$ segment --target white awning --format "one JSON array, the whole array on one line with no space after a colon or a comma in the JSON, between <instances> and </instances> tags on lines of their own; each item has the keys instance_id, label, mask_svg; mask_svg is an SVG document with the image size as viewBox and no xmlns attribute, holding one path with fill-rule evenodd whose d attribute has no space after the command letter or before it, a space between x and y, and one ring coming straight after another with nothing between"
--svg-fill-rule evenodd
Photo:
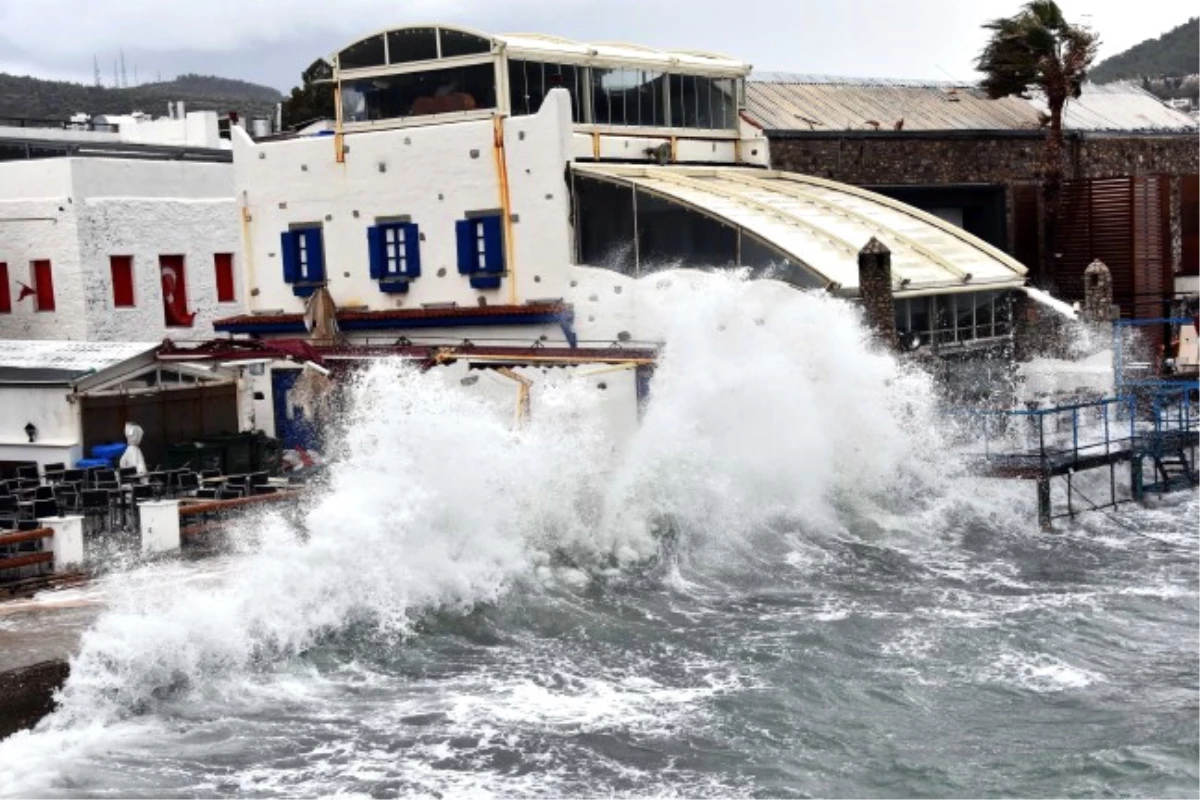
<instances>
[{"instance_id":1,"label":"white awning","mask_svg":"<svg viewBox=\"0 0 1200 800\"><path fill-rule=\"evenodd\" d=\"M1010 256L947 221L887 197L851 186L795 173L742 168L576 164L572 168L579 174L635 187L682 204L752 234L819 275L843 294L856 295L858 286L858 253L873 236L891 250L893 286L898 297L1023 286L1027 269Z\"/></svg>"},{"instance_id":2,"label":"white awning","mask_svg":"<svg viewBox=\"0 0 1200 800\"><path fill-rule=\"evenodd\" d=\"M54 370L83 374L100 371L153 350L157 347L159 343L133 342L97 342L41 340L0 340L0 367L9 369Z\"/></svg>"}]
</instances>

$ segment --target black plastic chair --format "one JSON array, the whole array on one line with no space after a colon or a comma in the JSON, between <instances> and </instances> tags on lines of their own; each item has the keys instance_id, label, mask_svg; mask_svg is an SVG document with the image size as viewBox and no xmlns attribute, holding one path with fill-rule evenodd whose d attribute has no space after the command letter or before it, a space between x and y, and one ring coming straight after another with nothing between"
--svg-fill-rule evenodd
<instances>
[{"instance_id":1,"label":"black plastic chair","mask_svg":"<svg viewBox=\"0 0 1200 800\"><path fill-rule=\"evenodd\" d=\"M34 492L33 499L38 501L47 500L53 500L55 496L55 491L53 486L38 486Z\"/></svg>"},{"instance_id":2,"label":"black plastic chair","mask_svg":"<svg viewBox=\"0 0 1200 800\"><path fill-rule=\"evenodd\" d=\"M35 520L40 520L46 518L60 516L60 510L56 501L52 499L44 500L40 499L33 502L33 516Z\"/></svg>"},{"instance_id":3,"label":"black plastic chair","mask_svg":"<svg viewBox=\"0 0 1200 800\"><path fill-rule=\"evenodd\" d=\"M78 484L83 483L86 478L86 472L82 469L66 469L62 475L61 482L67 483Z\"/></svg>"},{"instance_id":4,"label":"black plastic chair","mask_svg":"<svg viewBox=\"0 0 1200 800\"><path fill-rule=\"evenodd\" d=\"M198 475L194 473L188 472L179 475L177 479L177 486L176 488L177 494L189 494L194 495L200 488L200 480Z\"/></svg>"},{"instance_id":5,"label":"black plastic chair","mask_svg":"<svg viewBox=\"0 0 1200 800\"><path fill-rule=\"evenodd\" d=\"M10 515L15 517L19 511L18 500L15 496L9 495L7 496L0 496L0 515L6 516Z\"/></svg>"},{"instance_id":6,"label":"black plastic chair","mask_svg":"<svg viewBox=\"0 0 1200 800\"><path fill-rule=\"evenodd\" d=\"M65 510L77 510L79 506L79 492L72 486L59 483L55 488L54 496L61 509Z\"/></svg>"},{"instance_id":7,"label":"black plastic chair","mask_svg":"<svg viewBox=\"0 0 1200 800\"><path fill-rule=\"evenodd\" d=\"M18 478L28 480L32 480L40 482L40 476L37 464L26 464L17 467L16 473Z\"/></svg>"},{"instance_id":8,"label":"black plastic chair","mask_svg":"<svg viewBox=\"0 0 1200 800\"><path fill-rule=\"evenodd\" d=\"M19 531L26 531L37 530L42 527L40 521L36 520L18 520L16 530Z\"/></svg>"},{"instance_id":9,"label":"black plastic chair","mask_svg":"<svg viewBox=\"0 0 1200 800\"><path fill-rule=\"evenodd\" d=\"M85 522L94 521L102 522L101 529L106 530L110 527L112 514L109 491L100 489L89 489L83 491L81 495L81 509Z\"/></svg>"},{"instance_id":10,"label":"black plastic chair","mask_svg":"<svg viewBox=\"0 0 1200 800\"><path fill-rule=\"evenodd\" d=\"M229 499L238 499L245 496L245 489L241 486L227 483L217 490L216 499L224 500Z\"/></svg>"}]
</instances>

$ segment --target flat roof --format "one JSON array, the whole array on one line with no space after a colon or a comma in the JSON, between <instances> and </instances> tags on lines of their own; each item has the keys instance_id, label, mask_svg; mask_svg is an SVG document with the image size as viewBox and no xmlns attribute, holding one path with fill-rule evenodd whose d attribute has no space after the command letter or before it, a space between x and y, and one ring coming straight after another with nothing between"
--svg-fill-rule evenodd
<instances>
[{"instance_id":1,"label":"flat roof","mask_svg":"<svg viewBox=\"0 0 1200 800\"><path fill-rule=\"evenodd\" d=\"M106 369L154 350L159 343L135 342L98 342L35 340L0 340L0 382L15 383L19 382L69 384L82 377Z\"/></svg>"},{"instance_id":2,"label":"flat roof","mask_svg":"<svg viewBox=\"0 0 1200 800\"><path fill-rule=\"evenodd\" d=\"M578 174L631 186L668 198L751 233L811 270L844 293L855 294L858 287L858 252L874 237L891 250L893 287L898 297L1023 286L1027 268L1010 256L951 223L890 198L848 185L794 173L750 168L610 165L575 163L571 167Z\"/></svg>"},{"instance_id":3,"label":"flat roof","mask_svg":"<svg viewBox=\"0 0 1200 800\"><path fill-rule=\"evenodd\" d=\"M751 75L746 88L747 114L766 130L808 132L871 131L1041 131L1046 105L1036 93L1028 100L1017 97L991 99L977 86L956 82L842 78L784 73L758 73ZM1141 87L1124 82L1109 84L1085 84L1080 98L1067 101L1064 113L1064 126L1067 131L1098 132L1195 133L1198 124L1189 115L1169 107Z\"/></svg>"}]
</instances>

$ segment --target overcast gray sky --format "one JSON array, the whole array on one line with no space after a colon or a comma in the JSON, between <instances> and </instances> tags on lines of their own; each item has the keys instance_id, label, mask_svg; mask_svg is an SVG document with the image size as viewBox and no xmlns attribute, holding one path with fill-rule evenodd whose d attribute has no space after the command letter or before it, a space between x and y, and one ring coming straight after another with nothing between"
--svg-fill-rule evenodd
<instances>
[{"instance_id":1,"label":"overcast gray sky","mask_svg":"<svg viewBox=\"0 0 1200 800\"><path fill-rule=\"evenodd\" d=\"M592 41L619 40L663 48L716 50L750 62L758 69L852 76L974 80L973 61L985 38L981 22L1016 11L1020 0L708 0L404 0L4 0L0 0L0 71L91 83L93 54L99 60L103 83L111 86L118 50L124 47L128 80L133 83L135 66L142 82L189 71L250 80L286 89L299 82L299 72L316 57L330 53L359 36L384 27L434 21L460 24L491 32L533 31ZM1059 0L1069 20L1090 23L1102 36L1101 59L1168 30L1198 12L1194 3L1181 0Z\"/></svg>"}]
</instances>

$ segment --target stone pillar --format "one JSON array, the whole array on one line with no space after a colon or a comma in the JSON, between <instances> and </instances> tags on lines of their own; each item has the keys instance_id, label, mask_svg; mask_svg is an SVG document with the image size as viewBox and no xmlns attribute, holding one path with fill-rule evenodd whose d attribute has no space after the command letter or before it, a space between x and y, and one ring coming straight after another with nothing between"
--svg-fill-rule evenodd
<instances>
[{"instance_id":1,"label":"stone pillar","mask_svg":"<svg viewBox=\"0 0 1200 800\"><path fill-rule=\"evenodd\" d=\"M54 530L54 536L50 539L54 558L53 568L55 573L61 573L82 567L84 563L83 517L75 516L71 517L50 517L39 520L41 526Z\"/></svg>"},{"instance_id":2,"label":"stone pillar","mask_svg":"<svg viewBox=\"0 0 1200 800\"><path fill-rule=\"evenodd\" d=\"M181 542L179 515L179 502L175 500L142 502L138 507L142 552L147 554L179 551Z\"/></svg>"},{"instance_id":3,"label":"stone pillar","mask_svg":"<svg viewBox=\"0 0 1200 800\"><path fill-rule=\"evenodd\" d=\"M1112 279L1108 267L1099 260L1095 260L1084 270L1084 288L1083 321L1095 324L1109 323L1114 317Z\"/></svg>"},{"instance_id":4,"label":"stone pillar","mask_svg":"<svg viewBox=\"0 0 1200 800\"><path fill-rule=\"evenodd\" d=\"M898 336L895 323L895 307L891 276L891 252L883 243L872 237L858 254L858 263L860 298L864 309L866 323L880 342L890 349L896 349L898 345Z\"/></svg>"}]
</instances>

